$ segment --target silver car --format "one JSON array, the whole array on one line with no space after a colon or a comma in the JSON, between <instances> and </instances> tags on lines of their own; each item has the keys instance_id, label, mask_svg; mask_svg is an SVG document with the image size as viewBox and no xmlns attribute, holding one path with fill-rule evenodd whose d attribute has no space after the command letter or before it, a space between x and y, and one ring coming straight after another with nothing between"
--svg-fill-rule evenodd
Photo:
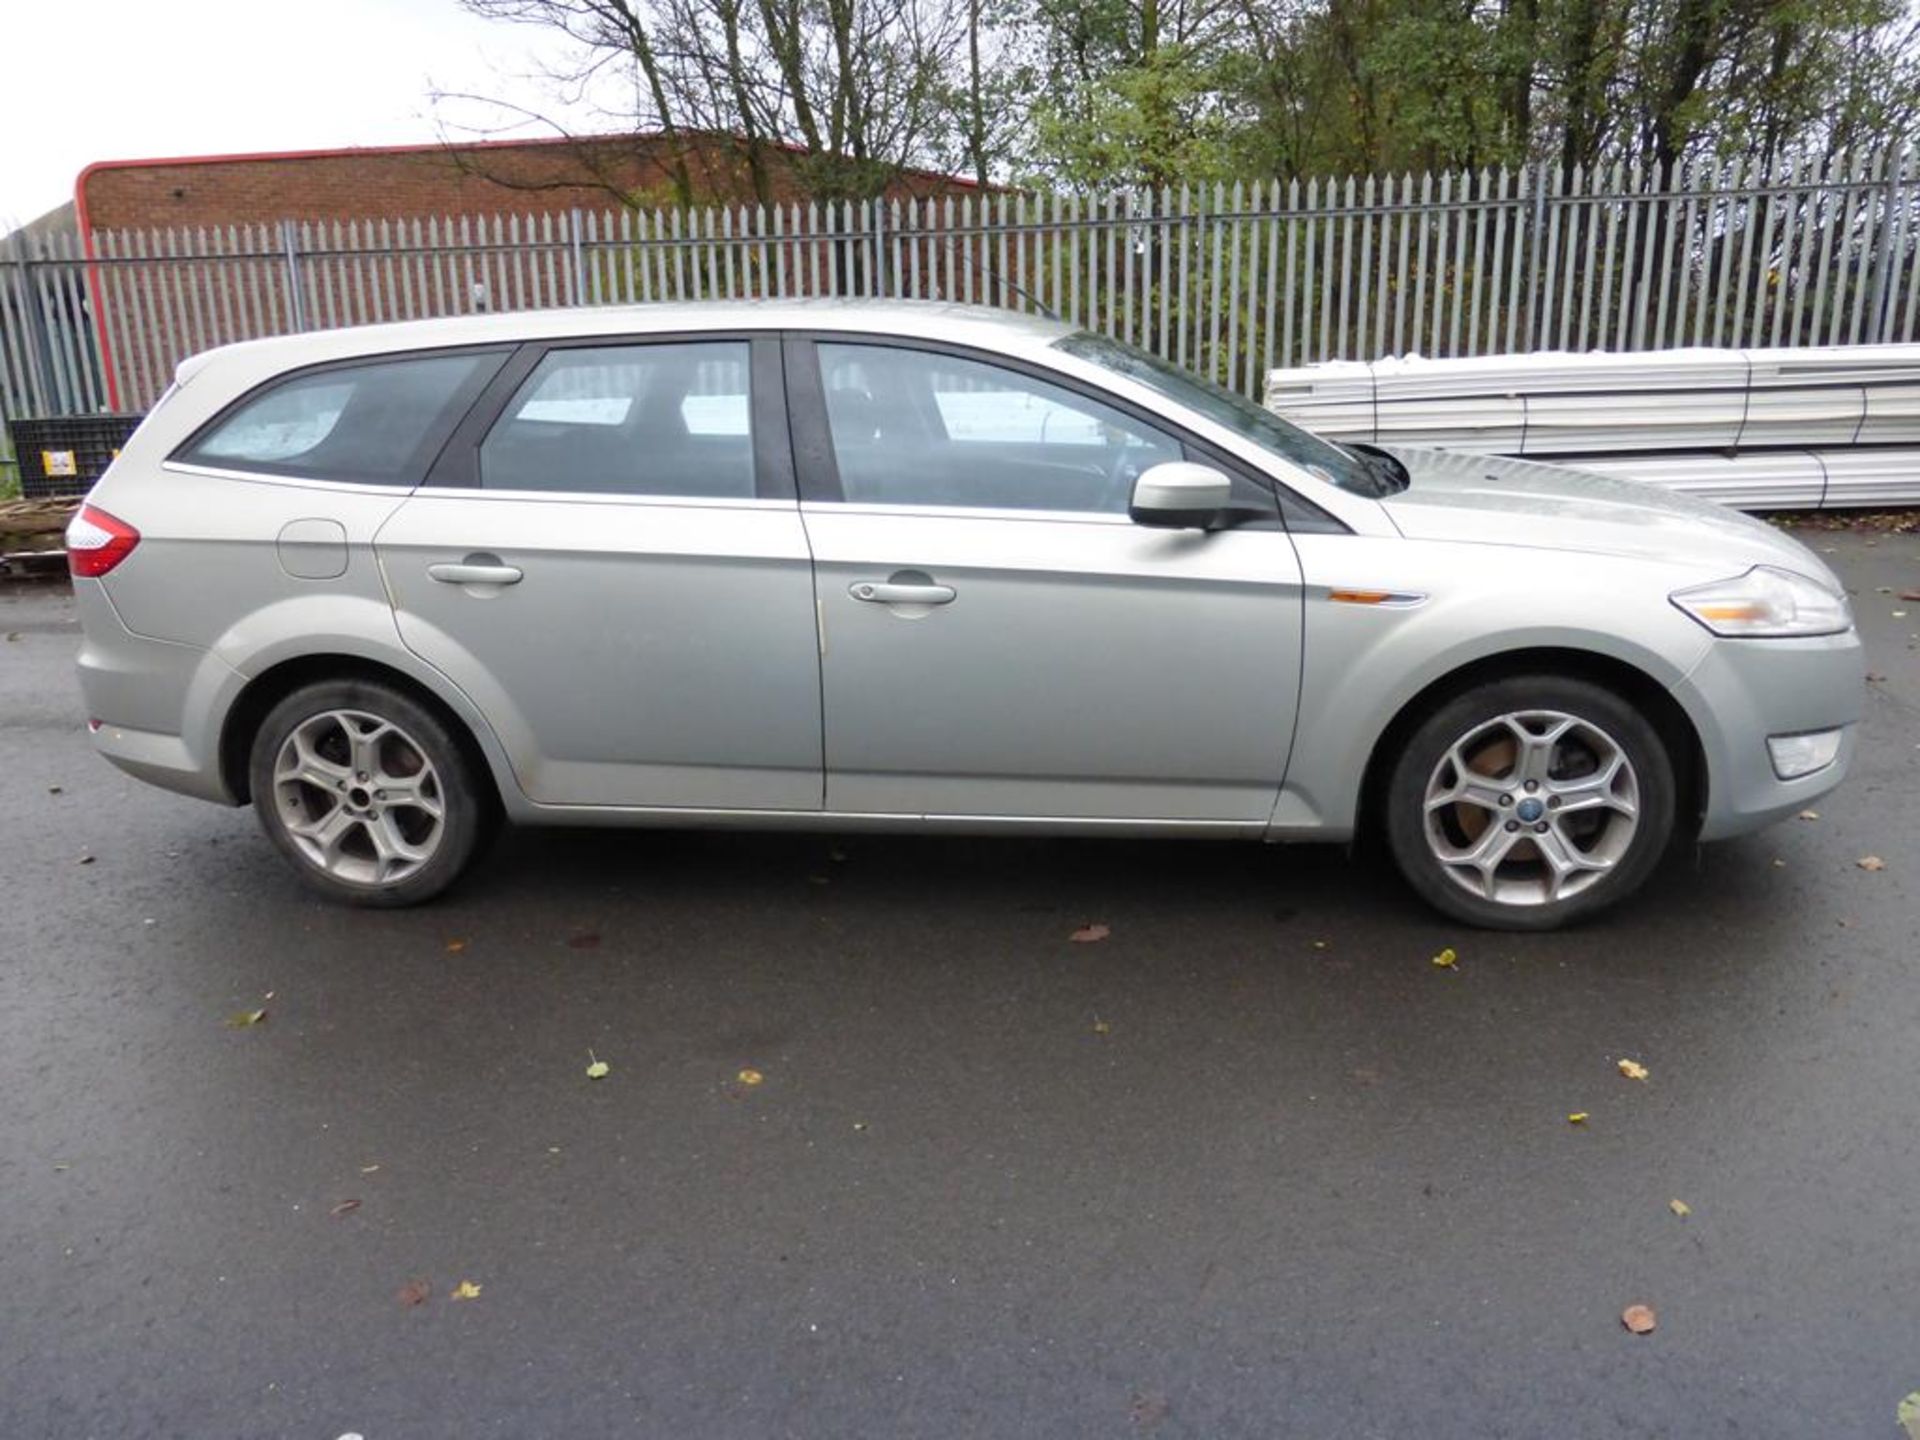
<instances>
[{"instance_id":1,"label":"silver car","mask_svg":"<svg viewBox=\"0 0 1920 1440\"><path fill-rule=\"evenodd\" d=\"M1632 893L1679 839L1735 836L1791 814L1841 781L1864 696L1862 654L1840 583L1806 547L1751 518L1649 488L1537 464L1327 443L1159 359L1071 326L979 308L906 303L786 302L521 313L317 333L237 345L192 358L75 518L67 538L85 639L78 666L96 746L124 771L187 795L256 808L267 834L306 882L340 901L399 906L434 896L465 870L501 818L540 823L1119 834L1336 841L1378 833L1415 891L1448 914L1479 925L1538 930L1589 914Z\"/></svg>"}]
</instances>

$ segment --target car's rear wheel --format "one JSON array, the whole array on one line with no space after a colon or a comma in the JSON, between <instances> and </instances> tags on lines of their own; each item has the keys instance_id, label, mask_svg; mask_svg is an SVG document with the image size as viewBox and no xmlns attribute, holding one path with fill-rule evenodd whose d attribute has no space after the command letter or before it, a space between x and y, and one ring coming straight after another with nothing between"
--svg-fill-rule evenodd
<instances>
[{"instance_id":1,"label":"car's rear wheel","mask_svg":"<svg viewBox=\"0 0 1920 1440\"><path fill-rule=\"evenodd\" d=\"M264 718L250 752L250 783L255 809L267 834L309 886L329 898L363 906L398 907L425 901L450 885L472 860L490 830L491 809L474 768L443 720L396 688L373 680L338 680L309 685L287 696Z\"/></svg>"},{"instance_id":2,"label":"car's rear wheel","mask_svg":"<svg viewBox=\"0 0 1920 1440\"><path fill-rule=\"evenodd\" d=\"M1417 725L1390 772L1385 830L1396 861L1412 887L1437 908L1475 925L1512 930L1545 930L1597 912L1631 895L1653 872L1672 840L1677 809L1675 767L1658 732L1635 708L1612 691L1586 681L1550 675L1514 676L1474 687L1438 706Z\"/></svg>"}]
</instances>

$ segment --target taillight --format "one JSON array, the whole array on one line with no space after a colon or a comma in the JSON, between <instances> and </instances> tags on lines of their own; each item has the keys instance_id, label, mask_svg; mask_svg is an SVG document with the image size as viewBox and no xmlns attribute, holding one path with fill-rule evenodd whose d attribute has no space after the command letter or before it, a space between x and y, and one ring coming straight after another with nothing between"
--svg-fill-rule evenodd
<instances>
[{"instance_id":1,"label":"taillight","mask_svg":"<svg viewBox=\"0 0 1920 1440\"><path fill-rule=\"evenodd\" d=\"M69 524L65 536L71 574L80 577L100 577L115 569L134 549L140 541L139 531L100 508L83 504Z\"/></svg>"}]
</instances>

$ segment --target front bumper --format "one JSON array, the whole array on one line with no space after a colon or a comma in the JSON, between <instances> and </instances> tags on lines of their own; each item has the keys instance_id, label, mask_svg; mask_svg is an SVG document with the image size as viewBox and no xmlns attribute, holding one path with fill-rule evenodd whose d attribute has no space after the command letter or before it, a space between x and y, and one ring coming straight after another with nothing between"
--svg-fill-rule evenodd
<instances>
[{"instance_id":1,"label":"front bumper","mask_svg":"<svg viewBox=\"0 0 1920 1440\"><path fill-rule=\"evenodd\" d=\"M1840 635L1776 640L1718 639L1674 691L1696 727L1706 764L1707 784L1700 839L1710 840L1748 833L1793 814L1843 781L1854 754L1865 691L1863 648L1856 631ZM1840 730L1838 752L1832 764L1789 781L1778 778L1767 743L1771 737L1829 730Z\"/></svg>"}]
</instances>

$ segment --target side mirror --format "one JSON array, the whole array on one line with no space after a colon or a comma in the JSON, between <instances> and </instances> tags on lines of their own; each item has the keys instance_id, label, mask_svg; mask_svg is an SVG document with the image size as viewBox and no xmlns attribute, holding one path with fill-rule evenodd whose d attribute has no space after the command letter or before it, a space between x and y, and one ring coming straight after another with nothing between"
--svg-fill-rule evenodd
<instances>
[{"instance_id":1,"label":"side mirror","mask_svg":"<svg viewBox=\"0 0 1920 1440\"><path fill-rule=\"evenodd\" d=\"M1162 528L1209 528L1231 502L1231 482L1226 475L1208 466L1187 462L1168 462L1152 466L1138 476L1132 492L1128 514L1135 523Z\"/></svg>"}]
</instances>

